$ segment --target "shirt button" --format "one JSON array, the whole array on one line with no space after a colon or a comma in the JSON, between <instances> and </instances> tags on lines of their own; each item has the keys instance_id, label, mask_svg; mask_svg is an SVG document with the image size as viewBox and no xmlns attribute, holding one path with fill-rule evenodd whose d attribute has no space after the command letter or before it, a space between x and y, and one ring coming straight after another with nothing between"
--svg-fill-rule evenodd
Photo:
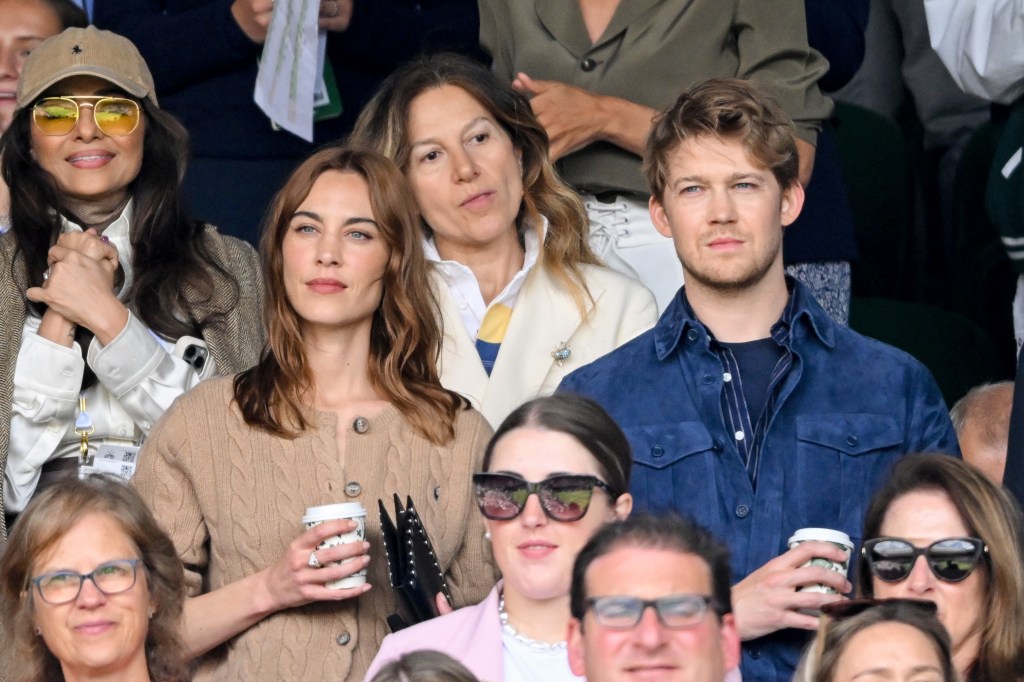
<instances>
[{"instance_id":1,"label":"shirt button","mask_svg":"<svg viewBox=\"0 0 1024 682\"><path fill-rule=\"evenodd\" d=\"M356 481L349 481L345 486L344 493L349 497L357 497L362 492L361 484Z\"/></svg>"},{"instance_id":2,"label":"shirt button","mask_svg":"<svg viewBox=\"0 0 1024 682\"><path fill-rule=\"evenodd\" d=\"M127 434L127 429L124 427L120 427L117 433L121 436L126 436Z\"/></svg>"},{"instance_id":3,"label":"shirt button","mask_svg":"<svg viewBox=\"0 0 1024 682\"><path fill-rule=\"evenodd\" d=\"M62 372L63 376L71 376L72 374L72 370L70 369L64 369Z\"/></svg>"},{"instance_id":4,"label":"shirt button","mask_svg":"<svg viewBox=\"0 0 1024 682\"><path fill-rule=\"evenodd\" d=\"M755 660L760 658L761 654L760 650L758 649L751 649L750 654L751 658L755 659Z\"/></svg>"},{"instance_id":5,"label":"shirt button","mask_svg":"<svg viewBox=\"0 0 1024 682\"><path fill-rule=\"evenodd\" d=\"M716 439L713 442L712 449L717 452L722 450L723 446L720 440Z\"/></svg>"},{"instance_id":6,"label":"shirt button","mask_svg":"<svg viewBox=\"0 0 1024 682\"><path fill-rule=\"evenodd\" d=\"M744 432L742 431L738 431L734 434L736 441L740 441L744 440L745 436Z\"/></svg>"},{"instance_id":7,"label":"shirt button","mask_svg":"<svg viewBox=\"0 0 1024 682\"><path fill-rule=\"evenodd\" d=\"M360 434L363 434L367 432L369 428L369 421L364 417L358 416L353 422L353 427L354 431Z\"/></svg>"},{"instance_id":8,"label":"shirt button","mask_svg":"<svg viewBox=\"0 0 1024 682\"><path fill-rule=\"evenodd\" d=\"M713 384L715 380L714 376L711 374L705 374L702 378L703 383L707 385Z\"/></svg>"},{"instance_id":9,"label":"shirt button","mask_svg":"<svg viewBox=\"0 0 1024 682\"><path fill-rule=\"evenodd\" d=\"M337 645L344 646L350 643L351 639L351 635L346 631L344 631L338 635L336 639Z\"/></svg>"},{"instance_id":10,"label":"shirt button","mask_svg":"<svg viewBox=\"0 0 1024 682\"><path fill-rule=\"evenodd\" d=\"M661 445L656 445L651 448L651 452L652 456L656 458L664 456L664 449Z\"/></svg>"},{"instance_id":11,"label":"shirt button","mask_svg":"<svg viewBox=\"0 0 1024 682\"><path fill-rule=\"evenodd\" d=\"M846 440L847 444L850 446L855 446L858 444L859 440L856 436L850 435Z\"/></svg>"},{"instance_id":12,"label":"shirt button","mask_svg":"<svg viewBox=\"0 0 1024 682\"><path fill-rule=\"evenodd\" d=\"M464 302L459 302L457 305L460 310L464 310L468 308L468 304L467 303L463 301Z\"/></svg>"},{"instance_id":13,"label":"shirt button","mask_svg":"<svg viewBox=\"0 0 1024 682\"><path fill-rule=\"evenodd\" d=\"M723 375L723 381L727 383L730 382L732 378L731 373L727 372L726 371Z\"/></svg>"},{"instance_id":14,"label":"shirt button","mask_svg":"<svg viewBox=\"0 0 1024 682\"><path fill-rule=\"evenodd\" d=\"M739 518L744 518L749 515L750 511L749 507L745 505L741 504L736 507L735 511L735 515Z\"/></svg>"},{"instance_id":15,"label":"shirt button","mask_svg":"<svg viewBox=\"0 0 1024 682\"><path fill-rule=\"evenodd\" d=\"M687 339L692 342L696 341L699 337L699 333L694 329L690 329L687 334Z\"/></svg>"},{"instance_id":16,"label":"shirt button","mask_svg":"<svg viewBox=\"0 0 1024 682\"><path fill-rule=\"evenodd\" d=\"M597 66L597 62L591 58L587 58L581 61L580 66L585 72L590 72L594 70Z\"/></svg>"}]
</instances>

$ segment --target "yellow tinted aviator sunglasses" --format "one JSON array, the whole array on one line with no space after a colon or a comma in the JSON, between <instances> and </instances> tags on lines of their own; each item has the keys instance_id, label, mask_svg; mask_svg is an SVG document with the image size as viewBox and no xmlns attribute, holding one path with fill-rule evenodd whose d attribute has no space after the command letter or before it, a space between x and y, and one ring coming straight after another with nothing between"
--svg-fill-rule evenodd
<instances>
[{"instance_id":1,"label":"yellow tinted aviator sunglasses","mask_svg":"<svg viewBox=\"0 0 1024 682\"><path fill-rule=\"evenodd\" d=\"M138 102L131 99L120 97L76 95L43 98L33 106L33 120L36 126L44 135L53 136L66 135L74 129L80 116L80 107L85 106L91 107L95 123L101 132L108 136L125 136L131 134L138 126L141 114Z\"/></svg>"}]
</instances>

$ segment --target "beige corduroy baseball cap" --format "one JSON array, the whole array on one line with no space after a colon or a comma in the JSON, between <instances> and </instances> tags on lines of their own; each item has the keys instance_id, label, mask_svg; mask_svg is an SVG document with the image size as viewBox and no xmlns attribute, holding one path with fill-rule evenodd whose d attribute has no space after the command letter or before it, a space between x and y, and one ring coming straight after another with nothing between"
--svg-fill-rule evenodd
<instances>
[{"instance_id":1,"label":"beige corduroy baseball cap","mask_svg":"<svg viewBox=\"0 0 1024 682\"><path fill-rule=\"evenodd\" d=\"M94 76L109 82L138 98L148 98L155 106L157 102L152 76L144 60L133 43L123 36L91 26L84 28L71 27L34 47L24 64L17 88L17 105L19 109L29 105L49 88L63 79L83 75Z\"/></svg>"}]
</instances>

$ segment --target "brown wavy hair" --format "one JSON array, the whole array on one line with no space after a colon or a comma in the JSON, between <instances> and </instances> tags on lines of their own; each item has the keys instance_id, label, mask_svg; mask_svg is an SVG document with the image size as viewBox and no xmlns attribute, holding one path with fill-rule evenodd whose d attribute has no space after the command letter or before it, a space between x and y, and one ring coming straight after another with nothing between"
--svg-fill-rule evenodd
<instances>
[{"instance_id":1,"label":"brown wavy hair","mask_svg":"<svg viewBox=\"0 0 1024 682\"><path fill-rule=\"evenodd\" d=\"M62 538L69 528L90 514L99 514L113 519L137 549L145 568L146 582L152 602L158 606L148 626L145 645L149 674L155 682L180 682L188 679L184 649L179 635L185 594L184 570L171 540L163 531L139 495L119 478L107 475L94 475L83 480L76 477L67 478L38 493L18 518L8 538L0 564L1 594L4 616L12 625L14 641L3 644L15 649L19 673L16 679L26 682L50 682L64 679L60 662L34 632L35 595L30 583L37 558Z\"/></svg>"},{"instance_id":2,"label":"brown wavy hair","mask_svg":"<svg viewBox=\"0 0 1024 682\"><path fill-rule=\"evenodd\" d=\"M549 221L541 252L544 263L573 296L582 315L585 311L584 298L589 296L580 264L601 264L588 244L589 222L580 197L558 176L550 160L548 136L534 114L527 99L480 64L466 57L448 52L421 57L401 67L385 80L375 96L361 112L349 141L354 145L374 149L385 155L407 172L411 149L408 127L408 114L412 101L423 92L449 85L465 90L485 109L510 137L514 148L522 154L524 194L516 222L521 240L527 225L536 230L539 238L543 217ZM423 222L424 231L430 235L430 226Z\"/></svg>"},{"instance_id":3,"label":"brown wavy hair","mask_svg":"<svg viewBox=\"0 0 1024 682\"><path fill-rule=\"evenodd\" d=\"M866 515L863 534L864 541L878 537L887 511L895 500L911 492L935 490L945 493L959 513L970 536L980 538L989 549L976 569L986 573L988 587L980 613L985 614L978 626L981 632L979 656L967 680L983 682L1021 680L1024 676L1024 570L1021 563L1024 552L1020 530L1024 524L1020 508L1007 492L962 460L947 456L919 454L902 458L894 467L887 483L874 494ZM862 552L858 569L858 592L864 596L873 597L872 577L866 557Z\"/></svg>"},{"instance_id":4,"label":"brown wavy hair","mask_svg":"<svg viewBox=\"0 0 1024 682\"><path fill-rule=\"evenodd\" d=\"M269 338L258 365L234 377L234 396L247 423L284 437L293 437L308 426L308 414L301 397L316 388L304 351L300 318L287 297L283 275L282 243L293 216L319 176L328 171L355 173L368 183L372 213L390 253L383 278L383 297L371 323L369 374L371 385L400 410L413 426L434 444L444 444L453 438L456 412L469 406L463 397L441 387L437 367L441 335L439 307L429 281L417 223L419 218L412 192L403 174L393 163L376 152L335 146L320 150L298 167L276 195L259 245L266 285L264 320Z\"/></svg>"}]
</instances>

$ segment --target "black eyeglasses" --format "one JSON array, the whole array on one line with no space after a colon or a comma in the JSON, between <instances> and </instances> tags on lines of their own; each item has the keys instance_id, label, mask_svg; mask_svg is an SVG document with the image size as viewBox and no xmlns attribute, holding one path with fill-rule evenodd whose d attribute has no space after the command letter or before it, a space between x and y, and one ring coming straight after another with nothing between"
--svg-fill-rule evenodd
<instances>
[{"instance_id":1,"label":"black eyeglasses","mask_svg":"<svg viewBox=\"0 0 1024 682\"><path fill-rule=\"evenodd\" d=\"M505 521L513 519L521 514L530 495L536 493L544 513L553 520L564 522L577 521L585 516L592 498L594 488L599 488L614 496L611 488L595 476L560 474L550 476L539 482L529 482L517 475L498 473L476 473L473 478L478 505L482 514L488 519Z\"/></svg>"},{"instance_id":2,"label":"black eyeglasses","mask_svg":"<svg viewBox=\"0 0 1024 682\"><path fill-rule=\"evenodd\" d=\"M645 600L630 596L606 596L590 598L586 602L588 607L594 614L595 620L599 625L612 629L626 630L634 628L640 621L647 607L654 608L660 623L665 627L671 629L681 629L695 626L702 622L708 610L714 603L711 596L691 594L675 594L651 600Z\"/></svg>"},{"instance_id":3,"label":"black eyeglasses","mask_svg":"<svg viewBox=\"0 0 1024 682\"><path fill-rule=\"evenodd\" d=\"M960 582L967 578L976 567L981 556L989 550L980 538L960 537L940 539L925 547L917 547L905 539L889 537L883 537L865 541L862 552L873 575L884 582L900 582L909 576L918 557L925 556L930 569L937 579L947 582Z\"/></svg>"},{"instance_id":4,"label":"black eyeglasses","mask_svg":"<svg viewBox=\"0 0 1024 682\"><path fill-rule=\"evenodd\" d=\"M98 590L107 596L128 591L135 585L138 565L142 563L142 559L121 559L102 563L89 573L83 574L72 571L57 571L34 577L30 582L35 585L44 602L54 605L69 603L78 598L85 580L91 580Z\"/></svg>"},{"instance_id":5,"label":"black eyeglasses","mask_svg":"<svg viewBox=\"0 0 1024 682\"><path fill-rule=\"evenodd\" d=\"M918 610L928 615L937 615L937 604L931 601L916 599L903 599L899 598L889 599L860 598L828 603L821 606L821 613L837 621L851 618L872 608L889 606L895 608L906 607Z\"/></svg>"}]
</instances>

